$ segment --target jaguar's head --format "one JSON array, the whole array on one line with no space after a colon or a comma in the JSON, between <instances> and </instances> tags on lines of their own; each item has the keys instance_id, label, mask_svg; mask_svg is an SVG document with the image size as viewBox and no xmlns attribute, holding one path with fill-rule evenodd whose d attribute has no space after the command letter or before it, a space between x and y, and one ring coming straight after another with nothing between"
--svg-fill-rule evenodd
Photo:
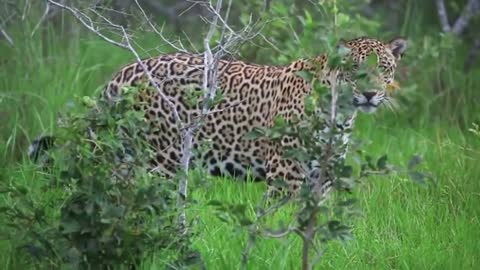
<instances>
[{"instance_id":1,"label":"jaguar's head","mask_svg":"<svg viewBox=\"0 0 480 270\"><path fill-rule=\"evenodd\" d=\"M397 63L401 58L407 47L407 41L402 38L397 38L385 43L376 39L365 37L361 37L347 41L341 41L341 45L348 49L348 56L353 62L353 66L352 71L356 71L361 64L372 57L376 57L377 73L373 74L369 74L371 83L367 85L362 85L355 80L353 75L347 76L353 89L353 105L363 111L370 113L374 112L382 103L389 101L389 92L387 89L395 87L394 75Z\"/></svg>"}]
</instances>

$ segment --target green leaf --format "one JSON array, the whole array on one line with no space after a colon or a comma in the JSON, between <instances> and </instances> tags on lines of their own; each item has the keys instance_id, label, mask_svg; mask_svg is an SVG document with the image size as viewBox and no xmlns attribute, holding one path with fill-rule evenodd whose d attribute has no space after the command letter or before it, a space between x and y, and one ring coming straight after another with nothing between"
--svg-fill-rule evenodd
<instances>
[{"instance_id":1,"label":"green leaf","mask_svg":"<svg viewBox=\"0 0 480 270\"><path fill-rule=\"evenodd\" d=\"M328 67L331 69L336 69L340 66L342 58L338 55L333 55L329 57L328 62Z\"/></svg>"},{"instance_id":2,"label":"green leaf","mask_svg":"<svg viewBox=\"0 0 480 270\"><path fill-rule=\"evenodd\" d=\"M336 220L332 220L328 222L328 229L333 232L333 231L337 230L335 229L341 225L342 224L338 221Z\"/></svg>"},{"instance_id":3,"label":"green leaf","mask_svg":"<svg viewBox=\"0 0 480 270\"><path fill-rule=\"evenodd\" d=\"M76 221L72 219L67 220L69 221L65 221L61 222L60 226L62 234L68 234L75 233L79 232L82 228L82 226Z\"/></svg>"},{"instance_id":4,"label":"green leaf","mask_svg":"<svg viewBox=\"0 0 480 270\"><path fill-rule=\"evenodd\" d=\"M380 157L377 161L377 169L382 170L386 169L387 165L387 155L384 155Z\"/></svg>"},{"instance_id":5,"label":"green leaf","mask_svg":"<svg viewBox=\"0 0 480 270\"><path fill-rule=\"evenodd\" d=\"M361 68L357 70L355 74L356 80L362 80L367 78L368 76L368 71L364 69Z\"/></svg>"},{"instance_id":6,"label":"green leaf","mask_svg":"<svg viewBox=\"0 0 480 270\"><path fill-rule=\"evenodd\" d=\"M343 166L341 169L339 176L344 178L348 178L352 176L353 172L353 168L354 167L346 165L348 166Z\"/></svg>"},{"instance_id":7,"label":"green leaf","mask_svg":"<svg viewBox=\"0 0 480 270\"><path fill-rule=\"evenodd\" d=\"M125 212L125 206L121 205L119 206L107 206L107 208L105 210L103 218L108 218L106 219L113 218L120 218L124 216Z\"/></svg>"},{"instance_id":8,"label":"green leaf","mask_svg":"<svg viewBox=\"0 0 480 270\"><path fill-rule=\"evenodd\" d=\"M82 103L87 107L91 108L96 106L96 101L90 97L89 96L85 96L83 97L82 98Z\"/></svg>"},{"instance_id":9,"label":"green leaf","mask_svg":"<svg viewBox=\"0 0 480 270\"><path fill-rule=\"evenodd\" d=\"M230 221L229 216L224 213L217 213L216 215L219 220L226 223L229 223Z\"/></svg>"},{"instance_id":10,"label":"green leaf","mask_svg":"<svg viewBox=\"0 0 480 270\"><path fill-rule=\"evenodd\" d=\"M307 11L309 10L305 10L305 23L306 25L310 25L314 23L313 22L312 15Z\"/></svg>"},{"instance_id":11,"label":"green leaf","mask_svg":"<svg viewBox=\"0 0 480 270\"><path fill-rule=\"evenodd\" d=\"M274 120L274 126L280 128L281 128L285 127L286 123L285 119L280 115L277 115Z\"/></svg>"},{"instance_id":12,"label":"green leaf","mask_svg":"<svg viewBox=\"0 0 480 270\"><path fill-rule=\"evenodd\" d=\"M378 63L378 56L374 53L373 53L368 56L367 57L365 61L366 65L367 65L367 67L373 68L377 67Z\"/></svg>"},{"instance_id":13,"label":"green leaf","mask_svg":"<svg viewBox=\"0 0 480 270\"><path fill-rule=\"evenodd\" d=\"M244 216L246 209L247 208L245 204L240 204L232 206L231 210L232 214L234 214L240 216Z\"/></svg>"},{"instance_id":14,"label":"green leaf","mask_svg":"<svg viewBox=\"0 0 480 270\"><path fill-rule=\"evenodd\" d=\"M307 115L309 115L315 111L316 106L316 102L315 98L311 95L305 96L304 109Z\"/></svg>"},{"instance_id":15,"label":"green leaf","mask_svg":"<svg viewBox=\"0 0 480 270\"><path fill-rule=\"evenodd\" d=\"M306 152L299 148L288 148L284 149L284 156L285 158L295 160L301 162L309 161L310 157Z\"/></svg>"},{"instance_id":16,"label":"green leaf","mask_svg":"<svg viewBox=\"0 0 480 270\"><path fill-rule=\"evenodd\" d=\"M23 195L27 194L29 190L28 189L27 187L21 186L17 186L15 187L16 191L17 191Z\"/></svg>"},{"instance_id":17,"label":"green leaf","mask_svg":"<svg viewBox=\"0 0 480 270\"><path fill-rule=\"evenodd\" d=\"M253 221L245 217L241 218L240 218L239 222L241 226L248 226L253 224Z\"/></svg>"},{"instance_id":18,"label":"green leaf","mask_svg":"<svg viewBox=\"0 0 480 270\"><path fill-rule=\"evenodd\" d=\"M349 198L351 199L348 199L344 201L339 202L338 205L338 206L342 207L346 207L355 205L358 201L358 200L354 198Z\"/></svg>"},{"instance_id":19,"label":"green leaf","mask_svg":"<svg viewBox=\"0 0 480 270\"><path fill-rule=\"evenodd\" d=\"M219 206L217 207L222 206L224 205L221 201L215 200L211 200L206 204L212 206Z\"/></svg>"},{"instance_id":20,"label":"green leaf","mask_svg":"<svg viewBox=\"0 0 480 270\"><path fill-rule=\"evenodd\" d=\"M249 132L244 135L244 138L248 140L253 140L261 138L266 136L265 132L262 128L256 127L251 131Z\"/></svg>"},{"instance_id":21,"label":"green leaf","mask_svg":"<svg viewBox=\"0 0 480 270\"><path fill-rule=\"evenodd\" d=\"M282 138L283 136L283 134L281 132L274 130L270 132L269 137L269 138L273 139L273 140Z\"/></svg>"},{"instance_id":22,"label":"green leaf","mask_svg":"<svg viewBox=\"0 0 480 270\"><path fill-rule=\"evenodd\" d=\"M285 180L280 178L276 178L275 180L270 183L273 187L281 189L288 188L288 184Z\"/></svg>"},{"instance_id":23,"label":"green leaf","mask_svg":"<svg viewBox=\"0 0 480 270\"><path fill-rule=\"evenodd\" d=\"M337 20L338 26L342 27L343 26L347 25L350 20L350 19L349 15L342 13L338 13L337 16Z\"/></svg>"},{"instance_id":24,"label":"green leaf","mask_svg":"<svg viewBox=\"0 0 480 270\"><path fill-rule=\"evenodd\" d=\"M337 188L337 190L346 191L352 190L355 186L356 185L356 181L354 178L348 177L339 177L335 184Z\"/></svg>"},{"instance_id":25,"label":"green leaf","mask_svg":"<svg viewBox=\"0 0 480 270\"><path fill-rule=\"evenodd\" d=\"M372 163L372 157L368 155L364 157L366 158L365 159L367 163L367 165L370 169L375 170L375 168Z\"/></svg>"},{"instance_id":26,"label":"green leaf","mask_svg":"<svg viewBox=\"0 0 480 270\"><path fill-rule=\"evenodd\" d=\"M299 76L308 82L312 82L314 77L313 73L305 71L297 71L295 74Z\"/></svg>"},{"instance_id":27,"label":"green leaf","mask_svg":"<svg viewBox=\"0 0 480 270\"><path fill-rule=\"evenodd\" d=\"M313 93L315 93L317 100L321 98L321 96L325 95L325 94L330 92L330 90L326 85L320 84L315 84L313 88Z\"/></svg>"}]
</instances>

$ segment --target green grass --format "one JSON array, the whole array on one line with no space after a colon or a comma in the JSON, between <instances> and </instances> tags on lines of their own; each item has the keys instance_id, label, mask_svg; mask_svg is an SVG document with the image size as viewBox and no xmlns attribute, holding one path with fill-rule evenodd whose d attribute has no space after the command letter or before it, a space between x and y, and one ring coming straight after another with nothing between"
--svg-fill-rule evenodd
<instances>
[{"instance_id":1,"label":"green grass","mask_svg":"<svg viewBox=\"0 0 480 270\"><path fill-rule=\"evenodd\" d=\"M384 178L372 178L358 188L355 193L361 200L363 215L354 221L354 240L345 244L333 243L328 246L321 264L321 269L480 269L480 249L480 165L480 139L450 123L429 120L438 118L434 112L416 117L421 119L410 124L408 110L399 113L383 112L373 116L361 115L355 130L358 136L371 142L365 150L374 155L387 154L393 164L406 164L413 154L418 153L425 157L423 168L432 173L436 179L436 184L421 186L412 182L401 175ZM52 39L42 42L36 39L16 49L0 48L0 55L7 60L0 69L0 180L27 184L39 197L44 194L36 188L35 181L38 176L23 158L28 142L37 134L54 131L56 118L75 96L90 94L110 78L112 73L132 58L127 53L88 38L71 41L68 46L55 46L57 40ZM194 245L201 253L209 269L238 269L246 238L245 232L220 221L206 204L208 200L214 199L222 201L244 203L253 209L266 187L263 183L244 183L223 179L216 179L206 188L195 190L194 195L198 202L190 210L190 217L198 217L197 228L198 235L194 240ZM301 244L297 237L282 240L260 239L252 250L248 269L299 269ZM0 244L0 264L11 269L23 269L21 259L8 242L4 241ZM144 261L144 269L160 269L164 261L159 255ZM276 218L283 219L290 218L284 210Z\"/></svg>"},{"instance_id":2,"label":"green grass","mask_svg":"<svg viewBox=\"0 0 480 270\"><path fill-rule=\"evenodd\" d=\"M436 184L422 186L412 182L401 175L385 178L372 178L357 190L356 194L361 200L363 215L354 221L354 228L355 239L345 244L333 243L327 247L320 269L478 269L479 265L480 214L480 184L478 180L480 169L477 162L479 155L477 151L479 143L467 144L466 139L460 132L443 127L411 128L396 126L394 120L387 123L379 123L373 119L364 119L357 130L364 137L373 141L368 150L376 154L388 153L394 164L405 164L410 156L416 153L422 153L425 159L423 167L436 175ZM212 217L212 211L200 203L198 208L200 234L195 241L195 246L199 248L207 263L207 269L238 269L247 235ZM285 240L265 239L258 241L252 252L248 269L298 269L301 252L301 243L297 237L291 237ZM233 182L226 179L219 179L205 192L200 190L197 195L201 202L212 199L231 202L242 202L253 208L258 201L264 188L263 184ZM288 219L288 213L280 213L277 218Z\"/></svg>"}]
</instances>

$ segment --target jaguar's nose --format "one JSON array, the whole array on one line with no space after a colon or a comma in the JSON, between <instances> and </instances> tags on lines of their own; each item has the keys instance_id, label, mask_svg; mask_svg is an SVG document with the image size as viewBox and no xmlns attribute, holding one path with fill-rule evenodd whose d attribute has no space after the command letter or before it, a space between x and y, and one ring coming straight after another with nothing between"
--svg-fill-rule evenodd
<instances>
[{"instance_id":1,"label":"jaguar's nose","mask_svg":"<svg viewBox=\"0 0 480 270\"><path fill-rule=\"evenodd\" d=\"M376 92L372 91L367 91L369 92L364 92L362 93L369 102L376 94Z\"/></svg>"}]
</instances>

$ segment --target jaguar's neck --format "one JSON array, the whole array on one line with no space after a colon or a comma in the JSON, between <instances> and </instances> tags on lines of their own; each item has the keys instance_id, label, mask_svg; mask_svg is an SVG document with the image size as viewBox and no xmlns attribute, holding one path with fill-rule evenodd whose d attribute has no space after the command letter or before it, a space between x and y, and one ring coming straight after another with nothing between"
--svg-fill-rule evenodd
<instances>
[{"instance_id":1,"label":"jaguar's neck","mask_svg":"<svg viewBox=\"0 0 480 270\"><path fill-rule=\"evenodd\" d=\"M336 69L330 69L328 66L328 59L326 55L321 55L314 58L304 59L297 60L289 65L288 68L291 72L310 72L317 80L319 82L330 89L336 85L348 82L343 81L343 78L340 71ZM344 102L338 102L335 109L336 111L335 123L330 123L330 126L326 128L323 132L331 130L333 124L335 125L337 130L339 131L340 141L345 147L345 151L340 157L344 159L347 151L347 147L357 114L357 109L349 106L351 104L347 101L348 105ZM324 106L317 108L317 114L321 114L321 117L325 119L331 119L332 109L330 100L325 100ZM339 86L336 90L340 90Z\"/></svg>"},{"instance_id":2,"label":"jaguar's neck","mask_svg":"<svg viewBox=\"0 0 480 270\"><path fill-rule=\"evenodd\" d=\"M325 55L319 55L319 56L312 58L308 58L300 59L296 61L293 62L287 66L287 71L294 72L305 71L309 72L322 71L328 71L327 62L327 56Z\"/></svg>"}]
</instances>

